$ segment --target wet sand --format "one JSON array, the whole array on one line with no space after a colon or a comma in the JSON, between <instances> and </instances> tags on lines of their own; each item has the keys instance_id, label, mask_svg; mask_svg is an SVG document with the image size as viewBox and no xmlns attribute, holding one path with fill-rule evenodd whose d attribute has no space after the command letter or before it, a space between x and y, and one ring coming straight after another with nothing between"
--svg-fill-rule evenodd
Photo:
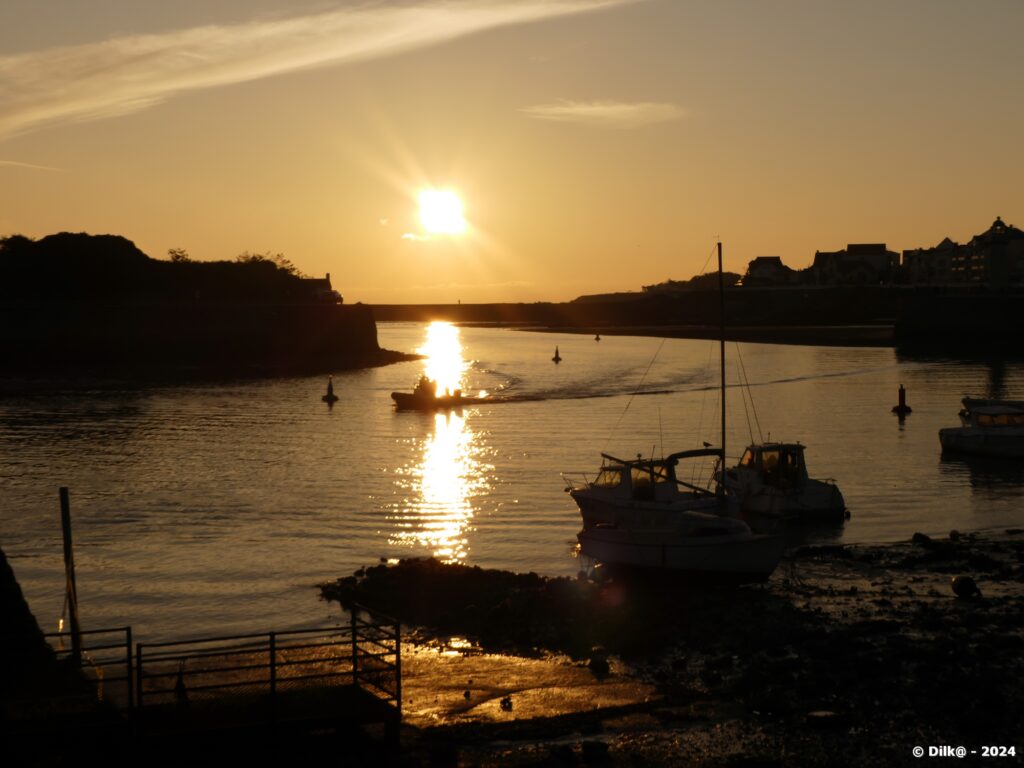
<instances>
[{"instance_id":1,"label":"wet sand","mask_svg":"<svg viewBox=\"0 0 1024 768\"><path fill-rule=\"evenodd\" d=\"M1017 758L981 760L982 747L1000 745L1024 752L1019 712L1024 711L1024 530L931 539L917 534L913 542L885 546L805 547L790 554L767 584L732 588L695 587L684 583L609 580L599 583L484 570L420 560L370 568L322 588L326 598L372 606L417 628L404 660L404 764L449 765L861 766L913 763L911 749L932 746L964 746L968 763L1012 764ZM950 588L952 576L972 576L981 596L957 597Z\"/></svg>"}]
</instances>

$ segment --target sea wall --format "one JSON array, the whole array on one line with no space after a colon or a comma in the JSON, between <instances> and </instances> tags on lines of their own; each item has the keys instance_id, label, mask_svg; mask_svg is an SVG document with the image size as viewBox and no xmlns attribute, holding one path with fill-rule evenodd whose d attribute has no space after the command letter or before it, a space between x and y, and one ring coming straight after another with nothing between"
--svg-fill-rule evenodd
<instances>
[{"instance_id":1,"label":"sea wall","mask_svg":"<svg viewBox=\"0 0 1024 768\"><path fill-rule=\"evenodd\" d=\"M653 293L621 294L609 299L597 298L560 303L421 305L374 305L375 316L382 321L423 321L436 319L457 322L537 324L566 327L603 327L654 325L718 325L720 301L718 291L688 291L675 293ZM900 303L901 288L866 287L796 288L730 288L725 290L725 310L727 325L773 325L810 326L891 323Z\"/></svg>"},{"instance_id":2,"label":"sea wall","mask_svg":"<svg viewBox=\"0 0 1024 768\"><path fill-rule=\"evenodd\" d=\"M1024 329L1024 314L1020 311L1024 303L1024 295L1016 291L991 291L977 288L956 290L923 290L909 294L901 304L896 324L896 340L900 348L947 351L996 352L1002 354L1019 355L1019 340Z\"/></svg>"},{"instance_id":3,"label":"sea wall","mask_svg":"<svg viewBox=\"0 0 1024 768\"><path fill-rule=\"evenodd\" d=\"M774 288L733 287L725 290L726 338L751 342L874 345L893 345L906 348L932 348L953 352L986 350L1002 352L1012 351L1006 339L1024 333L1024 313L1020 312L1024 294L1018 289L995 290L978 285L962 286L846 286ZM453 322L533 326L551 330L704 338L719 335L720 298L717 291L687 291L674 293L639 293L594 297L563 303L396 305L373 305L376 318L383 321L414 321L447 320Z\"/></svg>"}]
</instances>

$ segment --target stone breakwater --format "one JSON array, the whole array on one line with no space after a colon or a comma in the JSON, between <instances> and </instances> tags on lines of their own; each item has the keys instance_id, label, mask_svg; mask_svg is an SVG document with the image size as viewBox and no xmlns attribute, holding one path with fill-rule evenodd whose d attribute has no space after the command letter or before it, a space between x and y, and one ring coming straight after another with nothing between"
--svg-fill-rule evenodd
<instances>
[{"instance_id":1,"label":"stone breakwater","mask_svg":"<svg viewBox=\"0 0 1024 768\"><path fill-rule=\"evenodd\" d=\"M368 568L321 588L324 597L348 605L356 601L388 613L432 637L459 635L474 640L483 651L539 656L552 652L567 654L566 665L585 666L606 684L620 684L626 679L652 686L655 693L627 716L598 710L571 714L575 737L552 734L553 711L544 718L518 721L515 740L508 741L507 723L441 728L431 738L475 764L531 765L550 760L584 761L584 743L608 765L840 765L891 764L910 760L913 746L1014 744L1024 703L1020 682L1024 658L1024 530L997 533L952 535L942 540L916 534L912 542L882 546L805 547L792 553L767 584L731 589L694 588L683 583L556 579L416 560ZM950 584L955 577L970 577L980 591L957 597Z\"/></svg>"},{"instance_id":2,"label":"stone breakwater","mask_svg":"<svg viewBox=\"0 0 1024 768\"><path fill-rule=\"evenodd\" d=\"M380 365L411 357L379 348L373 311L362 305L164 305L123 306L69 305L0 306L0 339L6 351L0 373L23 375L56 372L100 372L106 375L224 376L311 374Z\"/></svg>"}]
</instances>

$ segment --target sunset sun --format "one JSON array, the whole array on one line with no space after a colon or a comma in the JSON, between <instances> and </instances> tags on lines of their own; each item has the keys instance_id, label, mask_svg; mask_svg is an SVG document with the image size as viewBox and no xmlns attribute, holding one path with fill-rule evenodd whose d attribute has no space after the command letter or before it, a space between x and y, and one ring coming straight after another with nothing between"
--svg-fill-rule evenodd
<instances>
[{"instance_id":1,"label":"sunset sun","mask_svg":"<svg viewBox=\"0 0 1024 768\"><path fill-rule=\"evenodd\" d=\"M426 233L435 234L457 235L465 232L468 226L463 214L463 206L461 200L455 192L448 190L428 189L420 192L418 198L420 221Z\"/></svg>"}]
</instances>

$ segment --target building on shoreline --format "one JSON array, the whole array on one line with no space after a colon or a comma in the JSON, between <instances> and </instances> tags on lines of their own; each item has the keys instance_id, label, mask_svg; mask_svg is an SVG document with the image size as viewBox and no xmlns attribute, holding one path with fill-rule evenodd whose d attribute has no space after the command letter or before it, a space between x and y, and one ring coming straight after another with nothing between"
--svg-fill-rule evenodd
<instances>
[{"instance_id":1,"label":"building on shoreline","mask_svg":"<svg viewBox=\"0 0 1024 768\"><path fill-rule=\"evenodd\" d=\"M960 244L947 237L934 247L906 249L901 254L888 250L885 244L850 244L843 250L832 252L817 251L811 266L802 270L790 269L776 256L759 256L749 262L742 284L749 287L905 285L928 286L984 286L1000 288L1024 284L1024 231L1007 224L998 216L987 231L975 235L967 244Z\"/></svg>"}]
</instances>

